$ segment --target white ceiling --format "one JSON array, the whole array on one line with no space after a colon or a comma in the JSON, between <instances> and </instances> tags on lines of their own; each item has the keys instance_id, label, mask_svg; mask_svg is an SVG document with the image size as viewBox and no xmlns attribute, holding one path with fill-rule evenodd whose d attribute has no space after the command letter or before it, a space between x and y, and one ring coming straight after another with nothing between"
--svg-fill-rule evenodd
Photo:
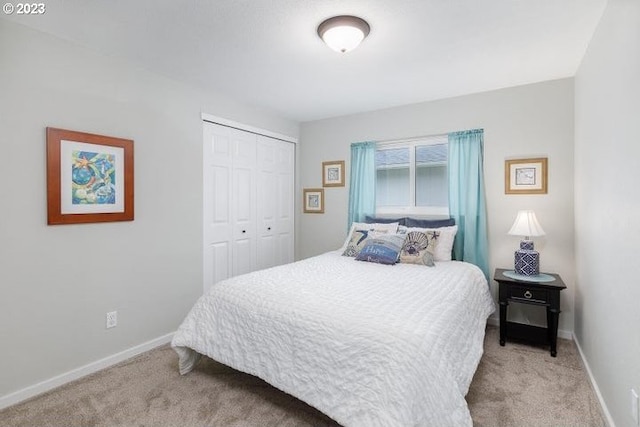
<instances>
[{"instance_id":1,"label":"white ceiling","mask_svg":"<svg viewBox=\"0 0 640 427\"><path fill-rule=\"evenodd\" d=\"M7 16L12 20L107 54L124 57L160 74L233 97L247 104L270 109L292 120L307 121L565 77L574 76L607 0L172 0L46 0L46 14L39 16ZM372 32L359 48L346 54L336 53L323 44L316 34L317 25L328 17L342 14L358 15L369 22Z\"/></svg>"}]
</instances>

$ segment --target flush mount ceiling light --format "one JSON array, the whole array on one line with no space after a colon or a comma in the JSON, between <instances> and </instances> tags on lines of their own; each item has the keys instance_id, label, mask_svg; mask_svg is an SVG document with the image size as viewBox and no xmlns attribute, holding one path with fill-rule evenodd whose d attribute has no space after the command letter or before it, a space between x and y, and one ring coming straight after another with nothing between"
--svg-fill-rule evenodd
<instances>
[{"instance_id":1,"label":"flush mount ceiling light","mask_svg":"<svg viewBox=\"0 0 640 427\"><path fill-rule=\"evenodd\" d=\"M330 18L322 22L318 27L317 31L320 38L333 50L344 53L356 48L370 32L370 25L360 17L345 15Z\"/></svg>"}]
</instances>

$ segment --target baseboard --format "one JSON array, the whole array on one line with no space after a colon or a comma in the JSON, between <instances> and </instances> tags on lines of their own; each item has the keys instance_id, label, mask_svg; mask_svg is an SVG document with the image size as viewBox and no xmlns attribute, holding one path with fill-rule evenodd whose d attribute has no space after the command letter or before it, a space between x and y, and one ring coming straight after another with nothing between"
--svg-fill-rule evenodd
<instances>
[{"instance_id":1,"label":"baseboard","mask_svg":"<svg viewBox=\"0 0 640 427\"><path fill-rule=\"evenodd\" d=\"M558 329L558 337L564 339L573 340L574 336L572 331L562 330L563 329ZM492 316L487 319L487 324L494 326L499 327L499 318L497 318Z\"/></svg>"},{"instance_id":2,"label":"baseboard","mask_svg":"<svg viewBox=\"0 0 640 427\"><path fill-rule=\"evenodd\" d=\"M170 333L115 354L46 380L4 396L0 397L0 410L53 389L60 386L85 376L109 367L130 358L170 342L175 333Z\"/></svg>"},{"instance_id":3,"label":"baseboard","mask_svg":"<svg viewBox=\"0 0 640 427\"><path fill-rule=\"evenodd\" d=\"M600 391L596 381L593 375L584 353L582 349L579 341L574 333L573 339L579 352L580 356L585 367L590 381L593 388L595 392L601 407L607 423L608 427L615 427L615 424L606 404Z\"/></svg>"}]
</instances>

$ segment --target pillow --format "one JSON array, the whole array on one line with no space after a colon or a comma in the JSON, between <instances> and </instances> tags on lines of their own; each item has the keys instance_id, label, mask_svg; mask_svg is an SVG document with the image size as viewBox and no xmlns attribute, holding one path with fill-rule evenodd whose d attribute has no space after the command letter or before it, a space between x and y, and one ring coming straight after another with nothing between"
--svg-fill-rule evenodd
<instances>
[{"instance_id":1,"label":"pillow","mask_svg":"<svg viewBox=\"0 0 640 427\"><path fill-rule=\"evenodd\" d=\"M365 222L368 223L392 223L396 222L400 225L405 225L405 220L408 218L399 218L395 219L378 217L373 217L369 215L365 216Z\"/></svg>"},{"instance_id":2,"label":"pillow","mask_svg":"<svg viewBox=\"0 0 640 427\"><path fill-rule=\"evenodd\" d=\"M370 224L364 223L354 222L351 227L346 239L342 246L340 250L344 252L347 248L352 239L352 235L356 229L361 230L381 232L390 233L396 233L398 228L398 223L374 223Z\"/></svg>"},{"instance_id":3,"label":"pillow","mask_svg":"<svg viewBox=\"0 0 640 427\"><path fill-rule=\"evenodd\" d=\"M407 234L400 253L400 262L402 263L419 264L429 266L435 266L434 261L434 254L440 232L434 230L425 232L419 231L412 231Z\"/></svg>"},{"instance_id":4,"label":"pillow","mask_svg":"<svg viewBox=\"0 0 640 427\"><path fill-rule=\"evenodd\" d=\"M452 261L452 251L455 237L458 228L456 224L454 226L435 228L437 229L413 228L406 228L406 232L407 234L413 231L419 231L425 233L431 231L438 231L440 235L436 238L436 242L434 250L434 261Z\"/></svg>"},{"instance_id":5,"label":"pillow","mask_svg":"<svg viewBox=\"0 0 640 427\"><path fill-rule=\"evenodd\" d=\"M356 260L392 265L398 261L399 256L403 243L405 239L405 235L399 234L390 234L386 235L381 235L377 237L368 239L364 246L356 257Z\"/></svg>"},{"instance_id":6,"label":"pillow","mask_svg":"<svg viewBox=\"0 0 640 427\"><path fill-rule=\"evenodd\" d=\"M408 217L410 218L405 218L404 225L408 227L429 228L437 228L451 226L455 225L455 218L443 219L418 219Z\"/></svg>"},{"instance_id":7,"label":"pillow","mask_svg":"<svg viewBox=\"0 0 640 427\"><path fill-rule=\"evenodd\" d=\"M379 230L381 231L370 230L354 229L350 236L350 239L347 245L342 254L344 256L354 257L357 256L367 241L387 233L387 230Z\"/></svg>"}]
</instances>

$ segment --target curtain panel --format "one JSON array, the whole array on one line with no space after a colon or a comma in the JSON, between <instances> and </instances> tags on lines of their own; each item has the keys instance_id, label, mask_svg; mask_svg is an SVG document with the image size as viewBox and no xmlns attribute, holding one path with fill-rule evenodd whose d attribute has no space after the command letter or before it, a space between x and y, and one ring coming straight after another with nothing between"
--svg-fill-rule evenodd
<instances>
[{"instance_id":1,"label":"curtain panel","mask_svg":"<svg viewBox=\"0 0 640 427\"><path fill-rule=\"evenodd\" d=\"M465 261L476 265L481 268L487 278L489 277L487 219L483 169L483 146L484 142L482 129L476 129L467 131L448 133L449 149L448 172L449 178L449 206L450 216L455 219L458 229L453 250L455 259Z\"/></svg>"},{"instance_id":2,"label":"curtain panel","mask_svg":"<svg viewBox=\"0 0 640 427\"><path fill-rule=\"evenodd\" d=\"M351 162L348 215L348 221L347 232L353 222L363 222L366 215L375 215L376 203L376 191L375 187L376 175L375 162L376 142L360 142L351 144Z\"/></svg>"}]
</instances>

